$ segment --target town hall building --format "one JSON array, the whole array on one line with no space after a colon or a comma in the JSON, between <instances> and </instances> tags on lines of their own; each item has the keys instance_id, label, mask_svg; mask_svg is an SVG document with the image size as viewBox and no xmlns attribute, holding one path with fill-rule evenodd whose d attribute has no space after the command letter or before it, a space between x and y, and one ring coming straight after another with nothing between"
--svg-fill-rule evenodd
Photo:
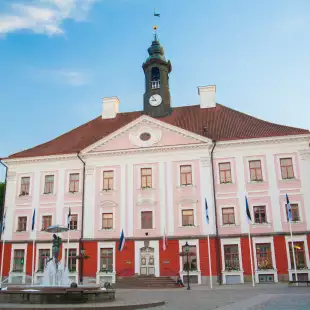
<instances>
[{"instance_id":1,"label":"town hall building","mask_svg":"<svg viewBox=\"0 0 310 310\"><path fill-rule=\"evenodd\" d=\"M292 211L292 226L298 278L310 280L310 261L309 257L310 237L310 134L308 130L289 127L264 121L216 103L216 89L215 85L198 87L199 105L172 107L169 80L172 64L165 56L163 48L156 36L148 50L149 56L142 65L145 78L145 92L141 104L143 111L120 113L118 97L102 98L102 115L48 142L9 156L1 161L7 168L5 203L6 226L1 238L5 241L3 275L11 283L29 283L34 261L35 283L41 282L45 262L52 256L51 234L45 231L49 226L58 224L66 226L69 209L71 210L70 231L70 244L67 243L68 232L59 234L63 241L61 249L62 258L69 254L70 279L79 283L117 282L119 278L147 275L158 277L166 276L176 278L179 274L186 282L188 269L191 283L208 284L211 275L214 283L242 283L251 281L250 249L248 235L250 229L255 282L291 281L295 276L285 196L289 194ZM186 242L190 248L189 262L182 254ZM118 250L122 230L126 241L122 251ZM31 218L36 208L36 229L32 231ZM246 217L245 196L248 200L251 222ZM208 235L210 239L210 252L208 248ZM35 238L35 246L33 258L33 242Z\"/></svg>"}]
</instances>

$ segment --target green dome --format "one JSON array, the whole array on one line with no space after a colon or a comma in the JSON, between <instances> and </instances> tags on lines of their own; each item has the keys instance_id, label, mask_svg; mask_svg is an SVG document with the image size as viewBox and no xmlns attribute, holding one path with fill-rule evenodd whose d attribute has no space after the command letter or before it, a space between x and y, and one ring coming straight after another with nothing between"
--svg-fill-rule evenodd
<instances>
[{"instance_id":1,"label":"green dome","mask_svg":"<svg viewBox=\"0 0 310 310\"><path fill-rule=\"evenodd\" d=\"M163 61L166 61L166 59L164 55L164 50L162 46L160 44L158 40L154 40L152 43L151 47L148 48L148 50L149 56L146 61L147 62L152 59L159 59Z\"/></svg>"}]
</instances>

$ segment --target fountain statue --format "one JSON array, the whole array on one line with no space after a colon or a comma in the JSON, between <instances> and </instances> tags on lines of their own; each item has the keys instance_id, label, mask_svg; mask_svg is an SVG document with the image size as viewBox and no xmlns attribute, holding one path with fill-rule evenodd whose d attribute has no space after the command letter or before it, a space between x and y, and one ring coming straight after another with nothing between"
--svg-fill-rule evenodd
<instances>
[{"instance_id":1,"label":"fountain statue","mask_svg":"<svg viewBox=\"0 0 310 310\"><path fill-rule=\"evenodd\" d=\"M53 234L53 238L52 253L52 259L54 259L56 265L56 269L58 269L58 265L59 257L60 248L62 241L62 239L58 236L55 234Z\"/></svg>"}]
</instances>

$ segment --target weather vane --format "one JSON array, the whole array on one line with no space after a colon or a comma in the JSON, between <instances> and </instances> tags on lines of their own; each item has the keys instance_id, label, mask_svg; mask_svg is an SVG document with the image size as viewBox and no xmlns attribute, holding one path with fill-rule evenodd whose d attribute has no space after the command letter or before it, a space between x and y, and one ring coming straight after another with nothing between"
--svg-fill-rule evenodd
<instances>
[{"instance_id":1,"label":"weather vane","mask_svg":"<svg viewBox=\"0 0 310 310\"><path fill-rule=\"evenodd\" d=\"M155 24L153 27L154 33L154 38L156 42L158 38L157 36L157 32L158 26ZM156 12L156 10L154 7L154 17L160 17L160 14Z\"/></svg>"}]
</instances>

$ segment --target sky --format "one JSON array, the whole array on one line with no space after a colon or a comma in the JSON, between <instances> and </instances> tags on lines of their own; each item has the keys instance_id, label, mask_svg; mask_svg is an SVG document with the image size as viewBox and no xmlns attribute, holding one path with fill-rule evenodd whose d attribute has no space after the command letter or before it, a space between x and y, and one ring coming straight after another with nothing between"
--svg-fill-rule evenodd
<instances>
[{"instance_id":1,"label":"sky","mask_svg":"<svg viewBox=\"0 0 310 310\"><path fill-rule=\"evenodd\" d=\"M117 0L0 0L0 158L48 141L100 115L103 97L119 96L121 112L143 109L144 78L142 64L147 57L147 50L153 38L153 24L157 23L160 42L164 46L166 57L171 60L173 69L170 78L170 86L173 106L181 106L199 104L198 86L215 84L217 88L217 102L238 110L272 122L309 129L310 101L310 0ZM161 17L153 17L154 6ZM0 169L0 180L4 180L4 169Z\"/></svg>"}]
</instances>

